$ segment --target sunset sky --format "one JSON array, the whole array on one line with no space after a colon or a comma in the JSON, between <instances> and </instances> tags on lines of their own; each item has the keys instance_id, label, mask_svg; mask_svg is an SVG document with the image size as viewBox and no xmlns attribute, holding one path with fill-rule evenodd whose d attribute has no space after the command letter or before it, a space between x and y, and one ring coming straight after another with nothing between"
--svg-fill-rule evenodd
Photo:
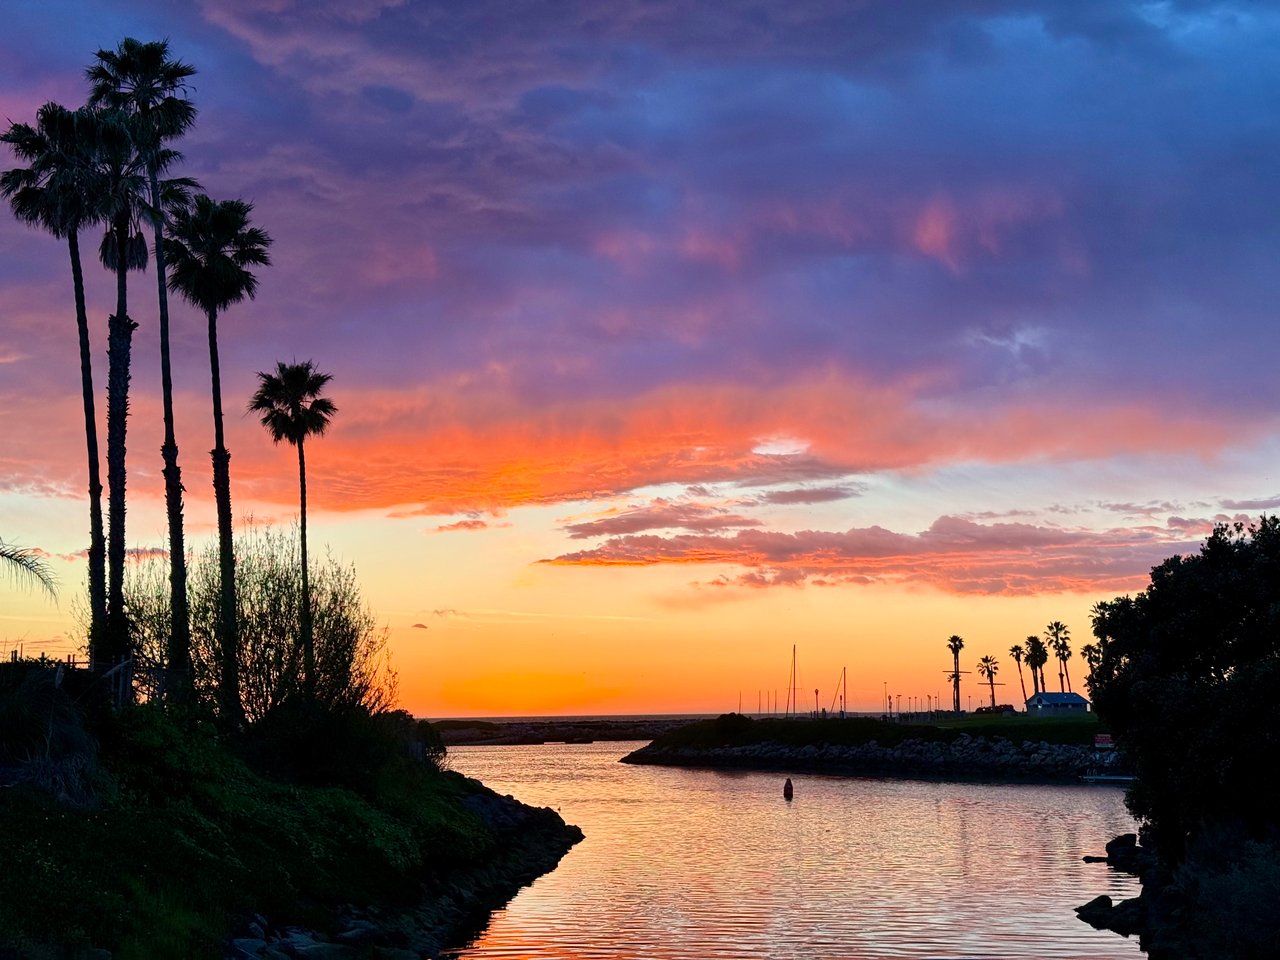
<instances>
[{"instance_id":1,"label":"sunset sky","mask_svg":"<svg viewBox=\"0 0 1280 960\"><path fill-rule=\"evenodd\" d=\"M275 242L256 297L219 320L236 517L289 522L297 512L296 459L242 412L262 368L308 358L330 373L339 414L329 435L308 445L310 536L356 567L373 610L389 628L404 707L428 716L678 712L754 711L763 691L783 690L796 643L804 704L828 706L844 666L853 709L878 710L883 693L946 698L947 636L965 637L964 669L985 653L1001 657L1002 700L1021 698L1008 647L1060 619L1085 643L1094 602L1142 588L1151 565L1197 546L1215 522L1249 518L1280 505L1280 381L1270 360L1280 353L1280 11L1270 2L1033 0L539 3L368 0L6 3L0 47L0 121L32 121L41 102L83 103L83 67L125 36L161 40L198 69L191 92L200 112L181 166L217 199L243 197ZM22 224L0 211L0 538L46 551L62 586L57 604L0 580L0 649L69 653L88 530L75 325L65 245ZM133 280L134 374L129 440L130 546L165 542L154 276ZM175 302L175 376L190 539L214 535L208 359L203 316ZM93 263L87 270L99 415L105 419L106 317L113 305L113 279ZM987 690L969 673L961 696L982 703Z\"/></svg>"}]
</instances>

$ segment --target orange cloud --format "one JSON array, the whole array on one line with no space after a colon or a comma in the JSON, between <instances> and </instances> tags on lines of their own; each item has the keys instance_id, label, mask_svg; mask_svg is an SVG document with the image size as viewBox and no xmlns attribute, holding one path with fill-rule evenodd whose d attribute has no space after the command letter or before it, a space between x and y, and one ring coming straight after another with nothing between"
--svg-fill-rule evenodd
<instances>
[{"instance_id":1,"label":"orange cloud","mask_svg":"<svg viewBox=\"0 0 1280 960\"><path fill-rule=\"evenodd\" d=\"M489 390L470 380L415 390L333 389L341 410L329 434L307 445L309 495L315 508L340 511L376 509L431 516L494 514L513 507L618 497L647 486L728 483L751 487L782 487L763 498L779 504L834 498L856 473L926 470L957 462L1002 463L1168 453L1210 456L1254 436L1269 425L1239 417L1226 426L1214 411L1115 405L1069 397L1040 397L1003 409L917 399L932 390L927 381L881 385L831 371L769 386L735 383L675 386L632 397L530 406L499 386ZM57 497L79 497L83 488L83 430L78 397L69 390L56 398L9 394L7 415L27 425L0 450L0 488ZM297 501L296 453L288 446L273 446L253 418L232 415L227 422L233 481L239 501L292 507ZM146 393L137 396L130 419L130 497L161 498L159 402ZM181 460L189 504L199 506L209 488L207 399L200 393L178 396ZM801 441L791 451L769 452L759 438L783 436ZM810 485L821 494L791 492Z\"/></svg>"},{"instance_id":2,"label":"orange cloud","mask_svg":"<svg viewBox=\"0 0 1280 960\"><path fill-rule=\"evenodd\" d=\"M1193 452L1209 456L1263 426L1238 422L1232 438L1211 411L1178 413L1138 407L1084 406L1069 399L1038 399L1000 412L915 402L909 385L879 386L832 374L766 389L740 384L672 387L632 399L556 404L532 409L504 396L474 390L347 394L332 434L307 448L312 496L329 510L413 506L425 514L467 513L615 496L651 485L725 483L758 486L834 482L859 472L927 469L959 461L1002 463L1049 458L1086 459L1122 454ZM262 438L240 447L238 476L256 498L291 502L296 496L293 477ZM794 435L809 444L804 453L755 453L759 436Z\"/></svg>"}]
</instances>

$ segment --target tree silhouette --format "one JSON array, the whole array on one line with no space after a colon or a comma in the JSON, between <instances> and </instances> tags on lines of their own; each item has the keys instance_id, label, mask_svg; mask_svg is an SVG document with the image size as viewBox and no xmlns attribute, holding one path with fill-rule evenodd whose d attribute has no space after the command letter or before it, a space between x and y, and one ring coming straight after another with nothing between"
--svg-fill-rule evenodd
<instances>
[{"instance_id":1,"label":"tree silhouette","mask_svg":"<svg viewBox=\"0 0 1280 960\"><path fill-rule=\"evenodd\" d=\"M952 635L947 642L948 648L953 655L953 673L951 678L953 683L953 709L955 713L960 714L960 682L961 676L959 664L959 654L964 645L963 639L957 635Z\"/></svg>"},{"instance_id":2,"label":"tree silhouette","mask_svg":"<svg viewBox=\"0 0 1280 960\"><path fill-rule=\"evenodd\" d=\"M308 700L313 701L315 692L315 667L308 565L307 540L305 441L306 437L323 435L337 411L336 405L320 393L332 379L331 375L317 371L311 361L291 364L278 363L275 373L258 372L260 386L250 401L248 410L259 414L274 443L285 441L296 446L298 453L300 496L300 526L302 589L301 623L304 671L304 692Z\"/></svg>"},{"instance_id":3,"label":"tree silhouette","mask_svg":"<svg viewBox=\"0 0 1280 960\"><path fill-rule=\"evenodd\" d=\"M217 327L218 312L256 294L257 279L246 267L271 263L267 251L272 239L261 229L248 226L252 205L240 200L216 202L200 194L189 207L174 214L165 248L172 268L168 286L207 315L215 444L211 452L218 523L221 590L220 595L219 640L222 652L220 705L230 723L238 726L241 716L237 652L239 648L234 548L229 470L230 452L225 448Z\"/></svg>"},{"instance_id":4,"label":"tree silhouette","mask_svg":"<svg viewBox=\"0 0 1280 960\"><path fill-rule=\"evenodd\" d=\"M1059 662L1060 692L1066 692L1070 690L1069 678L1066 673L1066 665L1072 654L1069 642L1069 629L1059 621L1053 621L1047 625L1045 632L1049 647Z\"/></svg>"},{"instance_id":5,"label":"tree silhouette","mask_svg":"<svg viewBox=\"0 0 1280 960\"><path fill-rule=\"evenodd\" d=\"M1023 677L1022 665L1026 652L1023 646L1019 644L1014 644L1009 651L1017 666L1024 705L1027 698L1025 687L1025 681Z\"/></svg>"},{"instance_id":6,"label":"tree silhouette","mask_svg":"<svg viewBox=\"0 0 1280 960\"><path fill-rule=\"evenodd\" d=\"M1037 636L1029 635L1025 641L1025 659L1033 675L1033 694L1038 694L1045 691L1043 669L1048 660L1049 654L1044 642Z\"/></svg>"},{"instance_id":7,"label":"tree silhouette","mask_svg":"<svg viewBox=\"0 0 1280 960\"><path fill-rule=\"evenodd\" d=\"M68 242L79 349L82 400L86 441L90 528L88 553L89 639L91 657L98 653L106 623L107 599L105 541L102 510L102 489L92 370L92 360L78 231L100 221L94 202L92 146L97 139L95 114L83 109L73 111L50 101L38 109L35 127L14 122L0 138L26 166L0 173L0 194L7 198L16 217Z\"/></svg>"},{"instance_id":8,"label":"tree silhouette","mask_svg":"<svg viewBox=\"0 0 1280 960\"><path fill-rule=\"evenodd\" d=\"M195 72L193 67L169 57L167 41L143 42L126 37L114 51L101 49L86 74L92 85L89 105L117 111L129 118L133 145L145 174L152 226L157 285L164 436L162 451L168 531L168 548L173 611L171 640L168 652L168 668L183 690L190 684L190 620L187 593L186 554L183 529L182 486L174 428L165 252L163 238L165 208L158 174L178 159L178 155L164 145L184 133L194 123L196 108L185 96L186 82ZM194 181L183 181L187 189L195 187ZM118 306L118 314L124 314L123 301Z\"/></svg>"},{"instance_id":9,"label":"tree silhouette","mask_svg":"<svg viewBox=\"0 0 1280 960\"><path fill-rule=\"evenodd\" d=\"M994 689L994 678L998 671L998 663L994 657L988 655L979 659L977 667L979 674L985 678L989 684L991 701L991 706L994 710L996 704Z\"/></svg>"}]
</instances>

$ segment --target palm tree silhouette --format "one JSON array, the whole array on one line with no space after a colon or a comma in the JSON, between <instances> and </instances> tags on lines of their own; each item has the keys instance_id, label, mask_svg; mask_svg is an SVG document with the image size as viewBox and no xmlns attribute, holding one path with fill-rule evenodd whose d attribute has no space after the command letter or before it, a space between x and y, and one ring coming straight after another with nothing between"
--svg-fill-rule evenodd
<instances>
[{"instance_id":1,"label":"palm tree silhouette","mask_svg":"<svg viewBox=\"0 0 1280 960\"><path fill-rule=\"evenodd\" d=\"M1024 647L1019 644L1015 644L1010 648L1009 652L1011 656L1015 661L1018 670L1024 705L1027 698L1025 688L1025 681L1023 677L1022 664L1026 653Z\"/></svg>"},{"instance_id":2,"label":"palm tree silhouette","mask_svg":"<svg viewBox=\"0 0 1280 960\"><path fill-rule=\"evenodd\" d=\"M1044 643L1038 636L1030 635L1025 640L1026 653L1025 659L1033 674L1033 694L1038 694L1045 691L1043 669L1048 660L1048 651Z\"/></svg>"},{"instance_id":3,"label":"palm tree silhouette","mask_svg":"<svg viewBox=\"0 0 1280 960\"><path fill-rule=\"evenodd\" d=\"M991 700L991 707L994 709L996 705L994 690L994 678L998 671L998 663L994 657L988 655L979 659L977 667L979 674L985 678L989 684Z\"/></svg>"},{"instance_id":4,"label":"palm tree silhouette","mask_svg":"<svg viewBox=\"0 0 1280 960\"><path fill-rule=\"evenodd\" d=\"M169 58L167 40L145 43L126 37L114 51L100 49L86 74L92 85L89 106L104 107L129 117L133 144L145 174L150 209L157 282L164 438L162 448L169 549L172 626L167 657L169 670L184 692L190 681L190 628L183 521L182 486L174 428L165 252L163 240L164 210L159 174L180 156L164 146L193 125L197 109L185 96L186 80L196 72L192 66ZM183 180L184 189L195 188L195 181ZM121 303L117 313L125 312Z\"/></svg>"},{"instance_id":5,"label":"palm tree silhouette","mask_svg":"<svg viewBox=\"0 0 1280 960\"><path fill-rule=\"evenodd\" d=\"M13 123L0 139L9 144L18 160L29 165L0 173L0 194L7 198L16 217L68 242L79 347L83 412L85 424L90 525L90 541L88 551L88 577L90 620L89 639L91 656L97 653L105 630L107 602L105 542L102 509L102 489L90 342L78 231L100 221L93 203L94 188L91 181L95 174L91 151L98 134L91 128L98 120L92 112L82 109L73 111L49 101L37 111L36 126Z\"/></svg>"},{"instance_id":6,"label":"palm tree silhouette","mask_svg":"<svg viewBox=\"0 0 1280 960\"><path fill-rule=\"evenodd\" d=\"M1088 668L1088 676L1086 682L1091 684L1095 672L1101 664L1102 652L1100 646L1090 643L1086 643L1081 647L1080 654Z\"/></svg>"},{"instance_id":7,"label":"palm tree silhouette","mask_svg":"<svg viewBox=\"0 0 1280 960\"><path fill-rule=\"evenodd\" d=\"M961 675L959 665L959 654L964 645L963 639L957 635L953 635L947 640L948 649L952 652L954 664L952 677L953 687L953 709L955 713L960 714L960 683Z\"/></svg>"},{"instance_id":8,"label":"palm tree silhouette","mask_svg":"<svg viewBox=\"0 0 1280 960\"><path fill-rule=\"evenodd\" d=\"M1069 629L1061 621L1053 621L1046 626L1046 638L1053 653L1059 662L1060 692L1068 692L1070 688L1069 678L1066 673L1066 665L1072 654L1069 642Z\"/></svg>"},{"instance_id":9,"label":"palm tree silhouette","mask_svg":"<svg viewBox=\"0 0 1280 960\"><path fill-rule=\"evenodd\" d=\"M35 551L0 541L0 561L4 561L4 566L13 578L19 582L28 581L39 585L52 598L56 598L55 580L49 568Z\"/></svg>"},{"instance_id":10,"label":"palm tree silhouette","mask_svg":"<svg viewBox=\"0 0 1280 960\"><path fill-rule=\"evenodd\" d=\"M305 438L323 435L337 411L336 405L320 393L332 378L330 374L318 372L311 361L290 364L278 362L275 373L258 372L260 384L249 404L249 410L260 414L260 419L275 444L285 440L297 447L299 468L302 592L301 626L304 669L304 693L309 702L314 700L316 680L308 565L306 505Z\"/></svg>"},{"instance_id":11,"label":"palm tree silhouette","mask_svg":"<svg viewBox=\"0 0 1280 960\"><path fill-rule=\"evenodd\" d=\"M217 327L218 312L256 294L257 279L246 267L271 263L267 251L272 239L261 229L248 226L252 205L240 200L216 202L204 195L197 195L189 207L174 214L165 248L171 267L169 287L207 315L215 444L211 452L218 523L220 570L219 640L221 652L220 706L231 724L238 725L242 715L238 674L235 569L229 468L230 452L225 448Z\"/></svg>"}]
</instances>

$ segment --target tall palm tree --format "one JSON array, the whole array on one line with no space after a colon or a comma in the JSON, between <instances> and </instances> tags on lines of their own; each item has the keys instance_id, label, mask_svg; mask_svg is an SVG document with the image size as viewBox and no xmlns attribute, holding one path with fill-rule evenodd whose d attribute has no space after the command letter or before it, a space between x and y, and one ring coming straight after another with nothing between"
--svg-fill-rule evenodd
<instances>
[{"instance_id":1,"label":"tall palm tree","mask_svg":"<svg viewBox=\"0 0 1280 960\"><path fill-rule=\"evenodd\" d=\"M172 625L167 657L169 670L184 691L189 683L190 659L190 628L183 521L182 485L174 429L165 253L163 241L163 208L159 173L177 158L165 145L191 128L197 111L186 95L186 81L196 72L192 66L170 58L167 41L145 43L126 37L114 51L100 49L86 74L92 86L88 105L119 111L130 117L134 145L145 169L150 206L157 284L164 439L162 448L169 549Z\"/></svg>"},{"instance_id":2,"label":"tall palm tree","mask_svg":"<svg viewBox=\"0 0 1280 960\"><path fill-rule=\"evenodd\" d=\"M98 135L93 128L98 118L85 109L73 111L51 102L38 109L35 126L13 123L0 139L9 145L18 160L29 165L0 173L0 194L7 198L16 217L68 241L79 348L82 400L86 439L90 529L88 572L90 619L89 642L91 656L98 653L106 623L107 597L105 540L102 510L102 488L94 396L91 351L78 232L99 220L94 204L92 149Z\"/></svg>"},{"instance_id":3,"label":"tall palm tree","mask_svg":"<svg viewBox=\"0 0 1280 960\"><path fill-rule=\"evenodd\" d=\"M1070 692L1070 686L1066 665L1072 654L1069 642L1070 637L1068 628L1061 621L1052 621L1045 628L1046 638L1050 648L1059 662L1060 692Z\"/></svg>"},{"instance_id":4,"label":"tall palm tree","mask_svg":"<svg viewBox=\"0 0 1280 960\"><path fill-rule=\"evenodd\" d=\"M1029 635L1025 641L1026 652L1025 657L1027 663L1033 674L1033 695L1038 694L1045 690L1043 672L1043 668L1049 657L1048 651L1043 641L1037 635Z\"/></svg>"},{"instance_id":5,"label":"tall palm tree","mask_svg":"<svg viewBox=\"0 0 1280 960\"><path fill-rule=\"evenodd\" d=\"M107 228L98 252L103 265L116 276L116 309L108 323L108 434L107 453L108 475L108 642L103 646L108 664L130 652L129 625L125 610L124 583L126 491L126 443L132 336L137 324L128 315L128 272L145 269L148 257L146 239L142 232L142 221L162 215L148 203L148 164L154 161L162 172L180 157L175 151L160 149L147 158L137 148L137 120L122 111L110 110L99 112L100 128L96 151L96 206ZM181 178L159 182L161 208L172 210L186 203L195 181Z\"/></svg>"},{"instance_id":6,"label":"tall palm tree","mask_svg":"<svg viewBox=\"0 0 1280 960\"><path fill-rule=\"evenodd\" d=\"M319 372L311 361L290 364L278 362L275 373L258 372L259 386L249 404L249 411L259 413L261 422L268 431L274 443L286 441L296 446L298 453L300 493L302 593L301 627L304 669L304 692L308 701L313 701L315 692L315 666L307 550L305 443L306 437L323 435L337 411L336 404L320 394L332 378L330 374Z\"/></svg>"},{"instance_id":7,"label":"tall palm tree","mask_svg":"<svg viewBox=\"0 0 1280 960\"><path fill-rule=\"evenodd\" d=\"M996 707L996 702L994 690L994 678L998 671L998 663L994 657L988 655L979 659L977 667L979 674L985 678L989 684L992 710Z\"/></svg>"},{"instance_id":8,"label":"tall palm tree","mask_svg":"<svg viewBox=\"0 0 1280 960\"><path fill-rule=\"evenodd\" d=\"M55 580L47 565L35 551L6 543L0 538L0 560L7 571L18 582L31 582L41 587L52 598L56 598Z\"/></svg>"},{"instance_id":9,"label":"tall palm tree","mask_svg":"<svg viewBox=\"0 0 1280 960\"><path fill-rule=\"evenodd\" d=\"M256 294L257 278L246 268L271 263L267 251L272 239L262 229L248 226L252 205L238 199L218 202L199 194L190 206L174 215L165 248L172 269L168 286L207 314L215 445L211 452L218 521L220 569L220 603L219 638L222 654L221 707L231 723L239 725L241 707L237 654L239 646L236 618L235 562L229 472L230 452L225 448L217 327L218 312Z\"/></svg>"},{"instance_id":10,"label":"tall palm tree","mask_svg":"<svg viewBox=\"0 0 1280 960\"><path fill-rule=\"evenodd\" d=\"M948 648L953 655L953 672L951 678L953 685L953 709L955 713L960 714L960 682L961 676L959 662L959 654L964 645L963 639L957 635L952 635L947 642Z\"/></svg>"},{"instance_id":11,"label":"tall palm tree","mask_svg":"<svg viewBox=\"0 0 1280 960\"><path fill-rule=\"evenodd\" d=\"M1014 660L1018 669L1024 707L1027 699L1025 688L1025 681L1023 676L1022 665L1026 652L1024 648L1021 644L1015 644L1010 648L1009 653Z\"/></svg>"}]
</instances>

